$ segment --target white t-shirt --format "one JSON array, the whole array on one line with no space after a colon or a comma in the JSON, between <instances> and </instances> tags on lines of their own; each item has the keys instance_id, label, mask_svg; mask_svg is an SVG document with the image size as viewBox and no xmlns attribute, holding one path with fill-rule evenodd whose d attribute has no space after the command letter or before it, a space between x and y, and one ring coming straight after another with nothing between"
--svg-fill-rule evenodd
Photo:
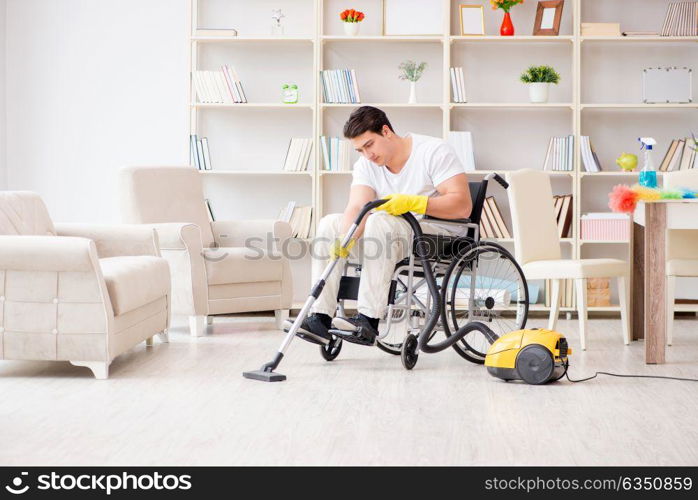
<instances>
[{"instance_id":1,"label":"white t-shirt","mask_svg":"<svg viewBox=\"0 0 698 500\"><path fill-rule=\"evenodd\" d=\"M410 133L412 140L412 148L409 158L400 172L396 174L391 173L387 167L378 165L362 157L354 164L352 185L365 185L373 188L379 198L394 193L432 196L437 194L436 186L454 176L466 172L452 147L442 139L428 136Z\"/></svg>"}]
</instances>

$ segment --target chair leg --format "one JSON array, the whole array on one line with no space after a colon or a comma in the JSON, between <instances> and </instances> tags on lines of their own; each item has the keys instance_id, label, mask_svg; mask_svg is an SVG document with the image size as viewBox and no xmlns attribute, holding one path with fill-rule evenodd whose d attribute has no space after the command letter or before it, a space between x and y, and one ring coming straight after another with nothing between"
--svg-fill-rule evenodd
<instances>
[{"instance_id":1,"label":"chair leg","mask_svg":"<svg viewBox=\"0 0 698 500\"><path fill-rule=\"evenodd\" d=\"M586 340L585 336L586 332L587 308L587 294L586 279L576 279L575 282L577 301L578 319L579 325L580 341L582 350L586 350Z\"/></svg>"},{"instance_id":2,"label":"chair leg","mask_svg":"<svg viewBox=\"0 0 698 500\"><path fill-rule=\"evenodd\" d=\"M549 317L548 328L550 330L555 330L559 315L560 296L560 292L561 280L557 279L552 279L554 280L550 280L551 284L551 301Z\"/></svg>"},{"instance_id":3,"label":"chair leg","mask_svg":"<svg viewBox=\"0 0 698 500\"><path fill-rule=\"evenodd\" d=\"M621 323L624 342L625 345L629 345L631 340L629 322L629 304L628 300L629 292L627 288L628 284L628 280L624 277L618 277L617 279L621 318Z\"/></svg>"},{"instance_id":4,"label":"chair leg","mask_svg":"<svg viewBox=\"0 0 698 500\"><path fill-rule=\"evenodd\" d=\"M282 330L284 321L288 319L289 317L289 312L288 308L283 310L274 310L275 316L276 328L280 330Z\"/></svg>"},{"instance_id":5,"label":"chair leg","mask_svg":"<svg viewBox=\"0 0 698 500\"><path fill-rule=\"evenodd\" d=\"M667 345L672 345L673 339L673 328L674 318L675 298L676 276L667 276L666 283L666 333Z\"/></svg>"},{"instance_id":6,"label":"chair leg","mask_svg":"<svg viewBox=\"0 0 698 500\"><path fill-rule=\"evenodd\" d=\"M99 380L104 380L108 378L109 363L105 362L95 361L70 361L71 364L75 366L87 367L92 371L95 378Z\"/></svg>"},{"instance_id":7,"label":"chair leg","mask_svg":"<svg viewBox=\"0 0 698 500\"><path fill-rule=\"evenodd\" d=\"M205 335L206 329L206 316L202 315L196 316L189 316L189 320L190 330L191 336L196 337L200 337Z\"/></svg>"}]
</instances>

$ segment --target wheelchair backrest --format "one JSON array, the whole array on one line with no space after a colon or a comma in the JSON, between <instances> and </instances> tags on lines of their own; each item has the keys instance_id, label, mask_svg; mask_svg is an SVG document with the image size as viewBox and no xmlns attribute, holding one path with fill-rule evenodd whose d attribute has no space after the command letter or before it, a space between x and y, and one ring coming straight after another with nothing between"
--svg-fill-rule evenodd
<instances>
[{"instance_id":1,"label":"wheelchair backrest","mask_svg":"<svg viewBox=\"0 0 698 500\"><path fill-rule=\"evenodd\" d=\"M472 210L469 218L472 223L479 224L480 222L485 200L486 199L488 180L483 180L479 182L469 182L469 186L472 203Z\"/></svg>"}]
</instances>

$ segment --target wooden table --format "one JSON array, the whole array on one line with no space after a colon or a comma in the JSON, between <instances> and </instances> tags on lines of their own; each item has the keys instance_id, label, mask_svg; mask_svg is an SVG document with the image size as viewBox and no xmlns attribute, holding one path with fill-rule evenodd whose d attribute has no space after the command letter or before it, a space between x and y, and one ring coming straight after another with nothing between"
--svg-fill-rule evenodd
<instances>
[{"instance_id":1,"label":"wooden table","mask_svg":"<svg viewBox=\"0 0 698 500\"><path fill-rule=\"evenodd\" d=\"M647 203L638 203L633 218L632 251L633 255L631 284L632 294L632 336L634 340L645 338L645 359L647 364L661 364L665 362L666 333L666 320L668 314L673 314L673 310L667 312L666 299L666 233L668 229L698 229L698 199L684 199L682 200L664 200Z\"/></svg>"}]
</instances>

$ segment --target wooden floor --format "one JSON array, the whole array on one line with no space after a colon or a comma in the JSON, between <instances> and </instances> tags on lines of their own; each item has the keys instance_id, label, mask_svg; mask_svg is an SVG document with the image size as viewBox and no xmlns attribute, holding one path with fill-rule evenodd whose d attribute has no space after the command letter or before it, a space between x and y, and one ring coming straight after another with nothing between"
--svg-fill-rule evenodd
<instances>
[{"instance_id":1,"label":"wooden floor","mask_svg":"<svg viewBox=\"0 0 698 500\"><path fill-rule=\"evenodd\" d=\"M94 380L87 369L61 363L0 361L0 465L99 465L333 464L594 465L698 465L698 383L604 377L581 384L562 382L542 387L502 382L489 376L483 368L464 361L452 350L433 355L422 354L413 372L404 371L399 360L374 348L346 345L336 362L325 363L314 346L300 341L293 342L279 371L290 377L285 383L268 384L242 379L241 371L257 368L274 354L281 337L270 317L261 315L217 319L206 337L192 340L182 328L172 328L170 344L142 345L113 362L109 381ZM590 319L587 352L580 352L575 320L561 320L557 328L568 336L573 350L571 376L578 379L600 370L634 373L698 377L698 319L677 319L674 345L668 349L666 366L645 366L642 342L623 347L618 319ZM544 319L533 319L530 326L544 326Z\"/></svg>"}]
</instances>

